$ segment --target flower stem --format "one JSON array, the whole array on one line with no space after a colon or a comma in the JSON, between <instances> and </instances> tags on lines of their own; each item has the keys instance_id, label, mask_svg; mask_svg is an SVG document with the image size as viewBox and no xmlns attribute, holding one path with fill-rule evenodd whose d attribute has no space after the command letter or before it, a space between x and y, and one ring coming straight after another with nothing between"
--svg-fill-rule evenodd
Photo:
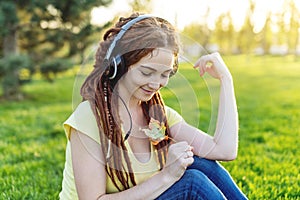
<instances>
[{"instance_id":1,"label":"flower stem","mask_svg":"<svg viewBox=\"0 0 300 200\"><path fill-rule=\"evenodd\" d=\"M177 141L171 137L168 136L168 140L169 138L172 142L176 143Z\"/></svg>"}]
</instances>

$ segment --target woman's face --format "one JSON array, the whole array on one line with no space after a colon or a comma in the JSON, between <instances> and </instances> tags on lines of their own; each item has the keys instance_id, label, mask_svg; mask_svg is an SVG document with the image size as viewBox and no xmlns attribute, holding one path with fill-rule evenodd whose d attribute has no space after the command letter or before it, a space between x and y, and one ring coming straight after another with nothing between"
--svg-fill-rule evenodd
<instances>
[{"instance_id":1,"label":"woman's face","mask_svg":"<svg viewBox=\"0 0 300 200\"><path fill-rule=\"evenodd\" d=\"M155 49L152 53L147 55L138 62L131 66L126 74L120 79L118 84L119 90L120 95L124 97L130 98L131 101L146 101L150 100L155 93L161 88L168 84L169 76L173 68L174 61L174 57L173 53L167 50L161 49Z\"/></svg>"}]
</instances>

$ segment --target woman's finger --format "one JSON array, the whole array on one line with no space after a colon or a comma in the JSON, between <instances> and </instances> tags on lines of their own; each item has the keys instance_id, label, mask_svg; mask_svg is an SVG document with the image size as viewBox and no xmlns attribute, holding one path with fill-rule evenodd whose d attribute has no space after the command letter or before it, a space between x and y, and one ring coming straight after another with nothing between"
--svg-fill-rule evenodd
<instances>
[{"instance_id":1,"label":"woman's finger","mask_svg":"<svg viewBox=\"0 0 300 200\"><path fill-rule=\"evenodd\" d=\"M187 167L193 164L194 160L194 158L192 157L190 157L186 159L186 167Z\"/></svg>"},{"instance_id":2,"label":"woman's finger","mask_svg":"<svg viewBox=\"0 0 300 200\"><path fill-rule=\"evenodd\" d=\"M196 62L194 66L195 70L197 67L199 71L199 75L202 76L203 76L208 69L209 68L211 67L211 55L209 54L210 55L205 55L199 58Z\"/></svg>"}]
</instances>

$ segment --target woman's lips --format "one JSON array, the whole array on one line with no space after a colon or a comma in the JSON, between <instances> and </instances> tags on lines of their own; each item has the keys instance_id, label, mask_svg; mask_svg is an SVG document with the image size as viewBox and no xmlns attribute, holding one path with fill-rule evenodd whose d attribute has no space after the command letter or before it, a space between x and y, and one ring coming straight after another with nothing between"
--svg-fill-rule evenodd
<instances>
[{"instance_id":1,"label":"woman's lips","mask_svg":"<svg viewBox=\"0 0 300 200\"><path fill-rule=\"evenodd\" d=\"M144 88L141 88L144 92L145 93L148 95L154 94L156 92L154 91L148 90Z\"/></svg>"}]
</instances>

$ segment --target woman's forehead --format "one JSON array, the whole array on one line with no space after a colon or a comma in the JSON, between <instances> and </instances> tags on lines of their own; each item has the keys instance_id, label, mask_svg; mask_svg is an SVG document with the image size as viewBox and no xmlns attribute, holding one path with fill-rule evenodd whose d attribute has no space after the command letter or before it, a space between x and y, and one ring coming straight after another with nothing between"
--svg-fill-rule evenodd
<instances>
[{"instance_id":1,"label":"woman's forehead","mask_svg":"<svg viewBox=\"0 0 300 200\"><path fill-rule=\"evenodd\" d=\"M145 65L149 64L154 65L170 67L173 67L174 61L174 55L172 51L165 49L163 49L159 48L161 49L156 49L152 51L153 52L149 54L144 57L138 62L140 66L141 64Z\"/></svg>"}]
</instances>

